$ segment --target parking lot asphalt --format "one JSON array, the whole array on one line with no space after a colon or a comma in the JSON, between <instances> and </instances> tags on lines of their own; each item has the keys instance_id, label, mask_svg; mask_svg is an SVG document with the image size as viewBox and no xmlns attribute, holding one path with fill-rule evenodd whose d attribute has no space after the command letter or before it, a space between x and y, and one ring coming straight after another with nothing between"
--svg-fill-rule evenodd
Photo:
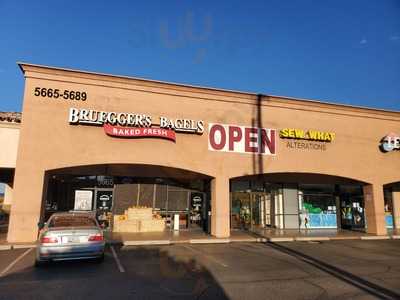
<instances>
[{"instance_id":1,"label":"parking lot asphalt","mask_svg":"<svg viewBox=\"0 0 400 300\"><path fill-rule=\"evenodd\" d=\"M133 246L129 247L113 246L107 248L105 260L102 264L91 261L56 262L42 268L34 268L34 249L21 249L0 251L0 299L193 299L400 299L400 240L364 241L350 241L272 243L182 244L167 246Z\"/></svg>"}]
</instances>

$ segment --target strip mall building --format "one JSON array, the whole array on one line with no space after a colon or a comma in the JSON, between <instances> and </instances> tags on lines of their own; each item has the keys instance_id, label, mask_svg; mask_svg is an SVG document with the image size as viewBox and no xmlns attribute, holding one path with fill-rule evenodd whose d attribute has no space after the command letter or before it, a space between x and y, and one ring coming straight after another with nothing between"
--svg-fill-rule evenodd
<instances>
[{"instance_id":1,"label":"strip mall building","mask_svg":"<svg viewBox=\"0 0 400 300\"><path fill-rule=\"evenodd\" d=\"M8 242L31 242L37 239L37 223L46 219L54 212L78 209L95 211L106 228L113 230L112 215L120 215L129 207L149 207L165 222L167 231L178 221L180 230L203 230L217 237L229 237L231 230L266 228L287 229L311 229L332 228L360 230L380 235L386 234L388 228L400 226L400 112L356 107L305 100L199 87L20 63L26 81L15 173L11 183L12 203L8 236Z\"/></svg>"}]
</instances>

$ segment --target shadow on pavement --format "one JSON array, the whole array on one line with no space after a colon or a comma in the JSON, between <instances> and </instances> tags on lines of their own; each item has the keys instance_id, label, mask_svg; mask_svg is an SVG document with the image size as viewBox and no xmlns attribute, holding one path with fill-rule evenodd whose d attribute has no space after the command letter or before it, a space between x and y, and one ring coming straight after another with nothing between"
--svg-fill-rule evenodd
<instances>
[{"instance_id":1,"label":"shadow on pavement","mask_svg":"<svg viewBox=\"0 0 400 300\"><path fill-rule=\"evenodd\" d=\"M184 259L178 258L159 247L134 247L126 250L117 249L118 255L125 270L124 274L120 272L111 253L107 251L105 260L102 264L91 261L73 261L55 262L40 268L33 267L33 259L29 266L22 269L18 269L4 277L0 278L0 299L119 299L228 299L224 291L208 270L194 259Z\"/></svg>"},{"instance_id":2,"label":"shadow on pavement","mask_svg":"<svg viewBox=\"0 0 400 300\"><path fill-rule=\"evenodd\" d=\"M274 249L289 255L296 258L325 272L341 280L366 292L380 299L400 299L400 294L396 292L375 284L356 275L322 261L313 257L303 253L286 247L280 244L269 242L265 244Z\"/></svg>"}]
</instances>

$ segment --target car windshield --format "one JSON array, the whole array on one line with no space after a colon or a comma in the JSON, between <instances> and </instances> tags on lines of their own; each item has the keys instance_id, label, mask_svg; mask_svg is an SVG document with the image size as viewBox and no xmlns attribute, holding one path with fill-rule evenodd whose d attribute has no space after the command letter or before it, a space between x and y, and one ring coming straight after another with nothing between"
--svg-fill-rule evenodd
<instances>
[{"instance_id":1,"label":"car windshield","mask_svg":"<svg viewBox=\"0 0 400 300\"><path fill-rule=\"evenodd\" d=\"M92 226L96 226L96 223L94 219L90 217L86 216L79 216L73 215L75 216L56 216L51 219L49 223L48 227L73 227Z\"/></svg>"}]
</instances>

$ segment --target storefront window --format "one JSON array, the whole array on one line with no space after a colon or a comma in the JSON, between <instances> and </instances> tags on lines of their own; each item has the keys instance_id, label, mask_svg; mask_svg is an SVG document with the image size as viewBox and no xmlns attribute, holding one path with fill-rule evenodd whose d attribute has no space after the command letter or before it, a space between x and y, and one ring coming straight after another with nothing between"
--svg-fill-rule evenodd
<instances>
[{"instance_id":1,"label":"storefront window","mask_svg":"<svg viewBox=\"0 0 400 300\"><path fill-rule=\"evenodd\" d=\"M299 207L301 207L300 212L300 228L306 229L309 228L337 228L336 208L334 200L332 195L321 195L303 194L302 191L299 191Z\"/></svg>"},{"instance_id":2,"label":"storefront window","mask_svg":"<svg viewBox=\"0 0 400 300\"><path fill-rule=\"evenodd\" d=\"M361 185L316 184L290 183L278 184L265 182L261 185L259 181L238 180L231 183L231 228L253 229L270 227L280 229L296 229L339 228L350 229L365 228L363 191ZM391 209L391 205L388 201L387 209Z\"/></svg>"},{"instance_id":3,"label":"storefront window","mask_svg":"<svg viewBox=\"0 0 400 300\"><path fill-rule=\"evenodd\" d=\"M208 206L204 190L206 186L203 181L184 182L186 183L176 182L171 179L99 176L86 176L56 175L49 178L49 185L46 203L46 213L44 219L47 220L50 215L58 211L67 211L76 209L77 198L82 203L89 200L83 198L89 191L92 195L90 203L83 208L94 211L97 215L102 214L104 218L98 220L111 225L112 215L124 215L127 209L132 207L143 208L151 208L154 215L160 216L166 220L167 227L172 228L172 222L175 214L179 214L179 220L180 228L189 228L189 216L194 214L192 222L200 229L206 222ZM190 197L192 193L197 193L197 202L194 213L190 202ZM197 186L200 190L191 189ZM78 198L75 193L78 192Z\"/></svg>"},{"instance_id":4,"label":"storefront window","mask_svg":"<svg viewBox=\"0 0 400 300\"><path fill-rule=\"evenodd\" d=\"M154 193L155 189L154 184L146 183L141 183L140 185L138 202L139 206L145 207L149 207L153 208Z\"/></svg>"},{"instance_id":5,"label":"storefront window","mask_svg":"<svg viewBox=\"0 0 400 300\"><path fill-rule=\"evenodd\" d=\"M390 188L384 188L384 201L385 217L386 227L388 228L392 228L394 227L393 220L393 200L392 189Z\"/></svg>"},{"instance_id":6,"label":"storefront window","mask_svg":"<svg viewBox=\"0 0 400 300\"><path fill-rule=\"evenodd\" d=\"M300 211L299 215L300 223L300 228L304 229L311 228L337 228L336 206L333 194L335 186L331 185L300 184L298 193L299 199L299 205Z\"/></svg>"},{"instance_id":7,"label":"storefront window","mask_svg":"<svg viewBox=\"0 0 400 300\"><path fill-rule=\"evenodd\" d=\"M284 227L284 222L283 197L282 188L275 188L271 189L271 204L270 202L271 207L270 211L273 212L273 218L270 219L274 220L272 226L273 227L283 229Z\"/></svg>"}]
</instances>

